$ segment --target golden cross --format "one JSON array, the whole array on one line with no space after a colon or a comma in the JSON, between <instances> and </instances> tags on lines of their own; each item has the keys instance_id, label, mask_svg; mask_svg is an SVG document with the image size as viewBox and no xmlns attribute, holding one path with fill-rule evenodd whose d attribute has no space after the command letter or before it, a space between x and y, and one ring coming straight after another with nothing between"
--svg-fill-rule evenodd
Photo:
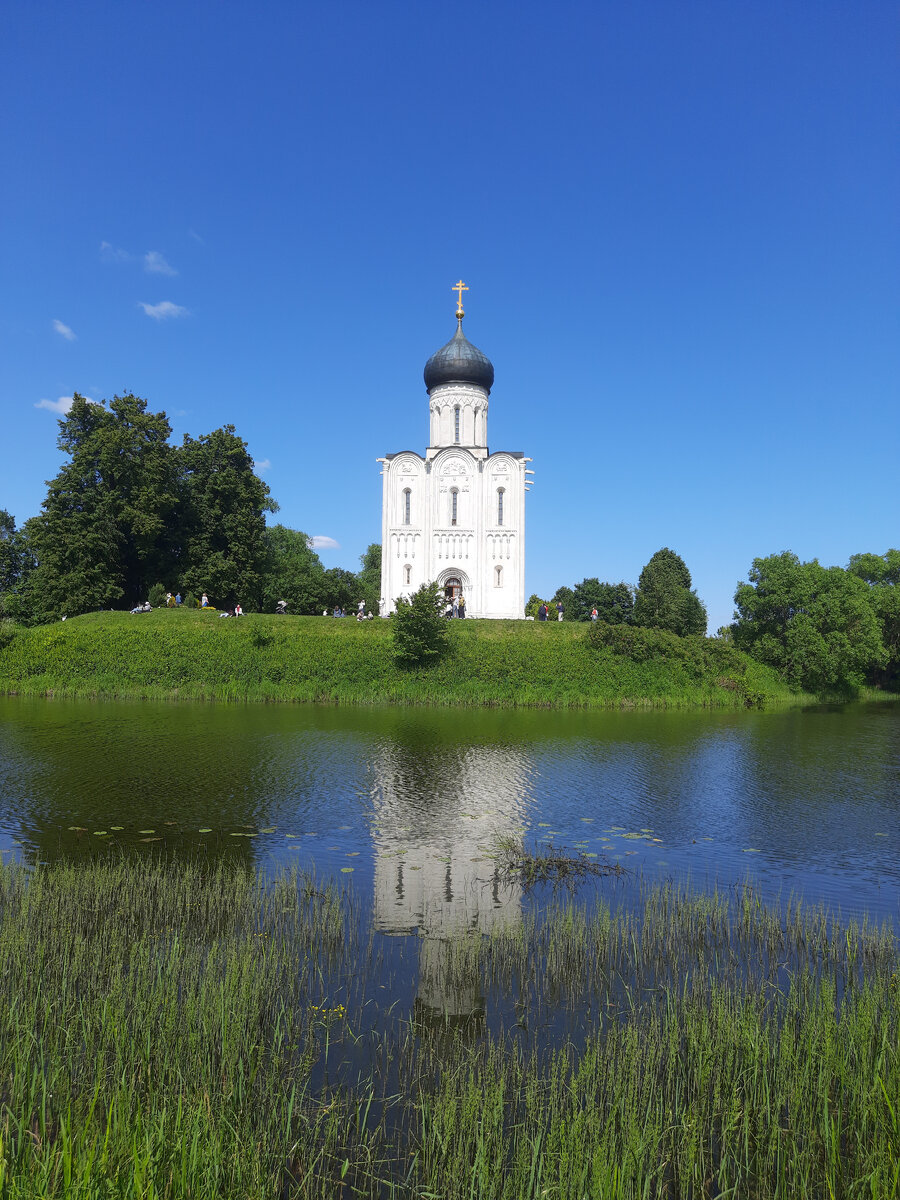
<instances>
[{"instance_id":1,"label":"golden cross","mask_svg":"<svg viewBox=\"0 0 900 1200\"><path fill-rule=\"evenodd\" d=\"M468 286L464 284L462 280L460 279L457 284L450 288L458 293L457 314L463 314L462 293L464 291L469 290Z\"/></svg>"}]
</instances>

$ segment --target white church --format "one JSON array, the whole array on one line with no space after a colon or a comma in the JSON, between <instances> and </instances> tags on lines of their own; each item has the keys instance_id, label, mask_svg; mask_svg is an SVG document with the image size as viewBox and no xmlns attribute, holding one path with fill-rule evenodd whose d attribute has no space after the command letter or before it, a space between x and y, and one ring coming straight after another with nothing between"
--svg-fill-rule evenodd
<instances>
[{"instance_id":1,"label":"white church","mask_svg":"<svg viewBox=\"0 0 900 1200\"><path fill-rule=\"evenodd\" d=\"M488 402L495 375L492 363L463 333L462 292L469 289L460 281L453 290L458 292L456 334L428 359L423 373L429 400L430 434L425 456L409 449L381 458L383 481L381 615L394 611L398 597L410 597L423 583L437 581L448 600L464 599L466 617L524 618L524 562L525 492L533 473L525 465L532 461L520 451L489 451L487 439Z\"/></svg>"}]
</instances>

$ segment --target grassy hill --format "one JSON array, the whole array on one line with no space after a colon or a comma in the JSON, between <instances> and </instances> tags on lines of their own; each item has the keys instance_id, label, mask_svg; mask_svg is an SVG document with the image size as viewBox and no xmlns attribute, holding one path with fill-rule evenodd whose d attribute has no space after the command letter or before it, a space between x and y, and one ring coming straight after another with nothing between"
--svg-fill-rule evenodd
<instances>
[{"instance_id":1,"label":"grassy hill","mask_svg":"<svg viewBox=\"0 0 900 1200\"><path fill-rule=\"evenodd\" d=\"M729 647L706 639L661 639L658 647L643 645L642 661L635 661L620 649L591 645L585 624L466 620L450 622L450 654L436 668L408 671L394 665L390 622L254 615L224 621L213 611L159 610L147 614L98 613L38 628L7 630L0 649L0 692L36 695L305 702L574 707L744 707L796 701L797 697L769 670Z\"/></svg>"}]
</instances>

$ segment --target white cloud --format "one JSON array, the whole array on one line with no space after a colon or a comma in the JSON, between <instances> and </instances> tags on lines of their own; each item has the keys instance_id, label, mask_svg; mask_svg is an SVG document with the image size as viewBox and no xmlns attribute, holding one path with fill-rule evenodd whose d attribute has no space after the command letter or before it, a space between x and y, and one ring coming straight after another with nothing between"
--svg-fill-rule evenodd
<instances>
[{"instance_id":1,"label":"white cloud","mask_svg":"<svg viewBox=\"0 0 900 1200\"><path fill-rule=\"evenodd\" d=\"M131 261L133 256L128 252L122 248L116 247L106 241L102 241L100 247L100 253L101 261L107 264L125 263Z\"/></svg>"},{"instance_id":2,"label":"white cloud","mask_svg":"<svg viewBox=\"0 0 900 1200\"><path fill-rule=\"evenodd\" d=\"M189 310L170 301L166 300L154 305L143 302L139 302L139 307L142 308L146 315L156 320L161 320L181 317L189 315Z\"/></svg>"},{"instance_id":3,"label":"white cloud","mask_svg":"<svg viewBox=\"0 0 900 1200\"><path fill-rule=\"evenodd\" d=\"M65 339L69 341L77 340L77 336L71 328L58 319L54 319L52 324L53 329Z\"/></svg>"},{"instance_id":4,"label":"white cloud","mask_svg":"<svg viewBox=\"0 0 900 1200\"><path fill-rule=\"evenodd\" d=\"M340 544L334 539L328 536L322 535L314 535L308 539L308 544L311 549L340 549Z\"/></svg>"},{"instance_id":5,"label":"white cloud","mask_svg":"<svg viewBox=\"0 0 900 1200\"><path fill-rule=\"evenodd\" d=\"M179 272L172 267L161 253L152 249L144 255L144 272L160 274L167 276L176 276Z\"/></svg>"},{"instance_id":6,"label":"white cloud","mask_svg":"<svg viewBox=\"0 0 900 1200\"><path fill-rule=\"evenodd\" d=\"M188 230L189 237L190 236L201 245L206 245L205 240L192 228Z\"/></svg>"},{"instance_id":7,"label":"white cloud","mask_svg":"<svg viewBox=\"0 0 900 1200\"><path fill-rule=\"evenodd\" d=\"M69 396L61 396L55 401L44 399L40 400L33 406L38 409L45 409L61 415L66 415L70 411L73 401L73 397ZM95 404L96 402L89 397L84 397L88 403Z\"/></svg>"},{"instance_id":8,"label":"white cloud","mask_svg":"<svg viewBox=\"0 0 900 1200\"><path fill-rule=\"evenodd\" d=\"M271 468L271 462L268 458L260 460L254 460L254 470L258 472L262 472Z\"/></svg>"}]
</instances>

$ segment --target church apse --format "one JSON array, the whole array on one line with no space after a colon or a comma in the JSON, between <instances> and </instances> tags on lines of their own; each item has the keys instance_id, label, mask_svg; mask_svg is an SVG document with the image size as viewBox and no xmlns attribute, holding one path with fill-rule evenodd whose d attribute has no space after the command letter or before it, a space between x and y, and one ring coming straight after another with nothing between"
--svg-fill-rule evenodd
<instances>
[{"instance_id":1,"label":"church apse","mask_svg":"<svg viewBox=\"0 0 900 1200\"><path fill-rule=\"evenodd\" d=\"M525 498L533 474L525 465L532 460L519 451L489 452L487 440L487 416L494 375L493 363L463 333L462 293L468 289L461 281L452 289L458 293L456 335L427 360L424 372L428 401L430 439L424 457L411 450L382 457L383 500L382 505L382 615L393 612L400 597L409 598L422 584L447 578L457 581L468 617L524 618L524 544Z\"/></svg>"}]
</instances>

